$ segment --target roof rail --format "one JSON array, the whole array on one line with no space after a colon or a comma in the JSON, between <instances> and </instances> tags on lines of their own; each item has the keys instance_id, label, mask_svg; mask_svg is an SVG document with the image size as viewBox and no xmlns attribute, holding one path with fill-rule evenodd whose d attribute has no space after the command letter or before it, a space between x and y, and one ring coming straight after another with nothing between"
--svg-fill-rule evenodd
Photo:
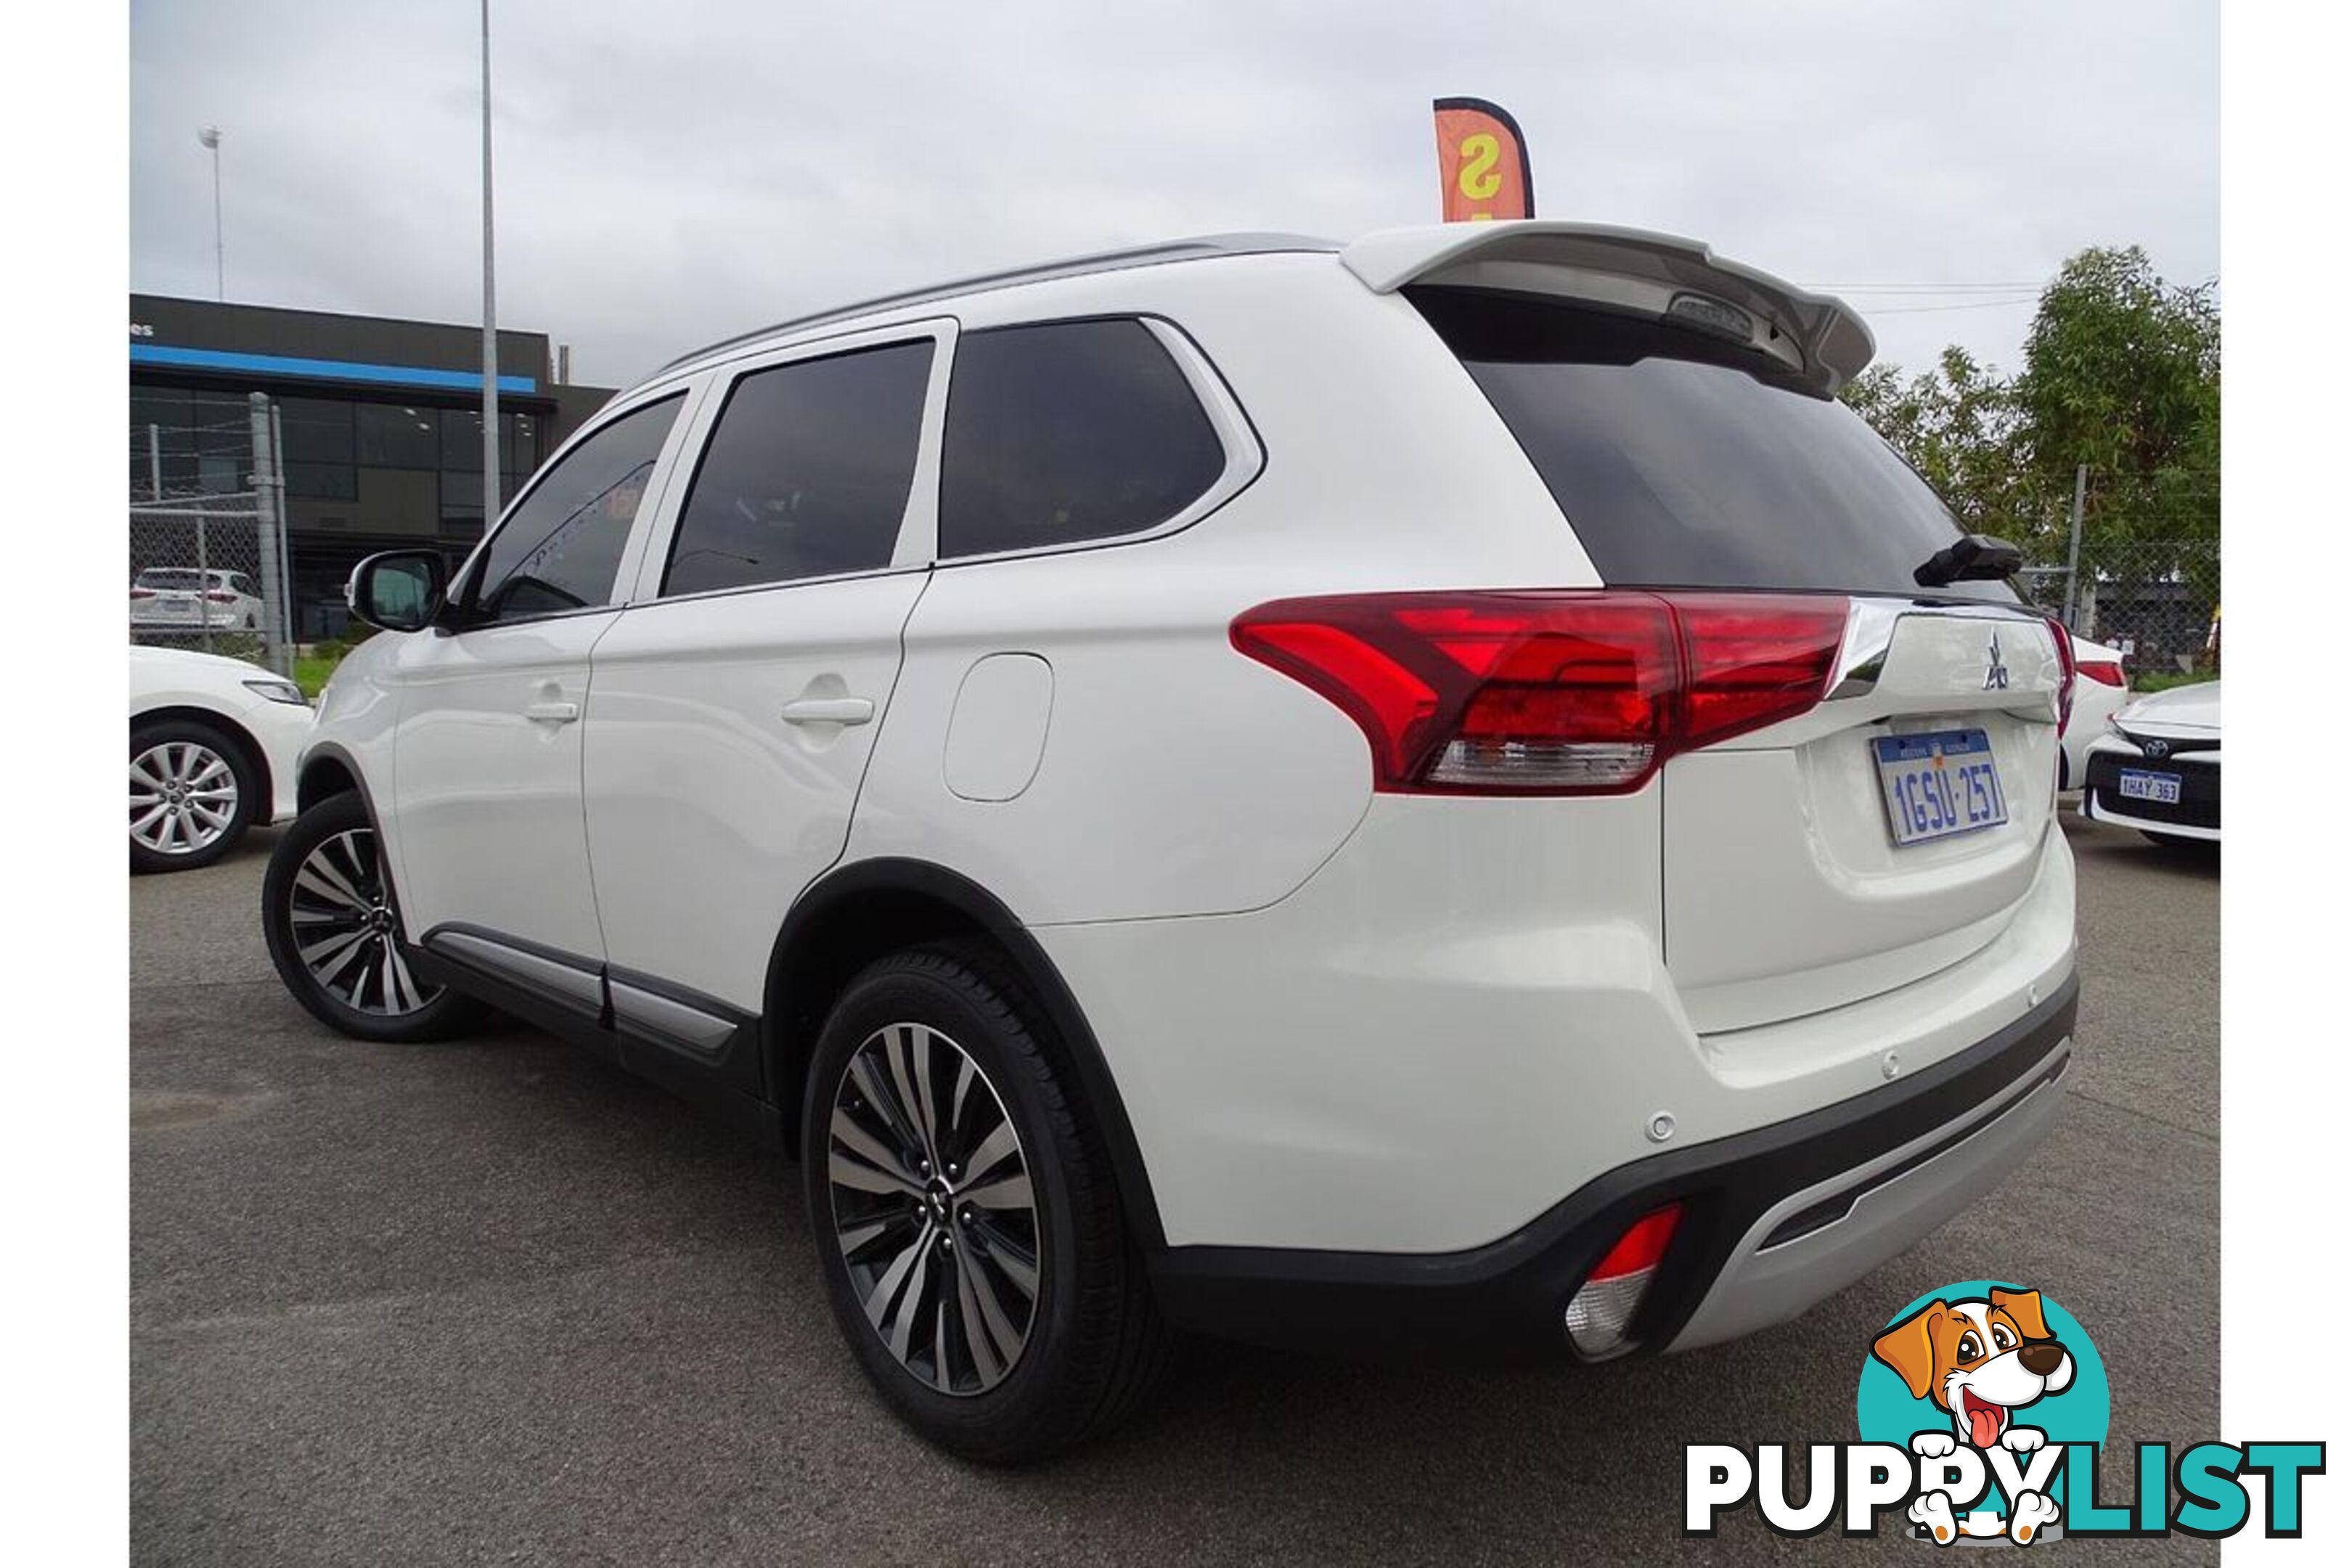
<instances>
[{"instance_id":1,"label":"roof rail","mask_svg":"<svg viewBox=\"0 0 2352 1568\"><path fill-rule=\"evenodd\" d=\"M1294 234L1245 232L1204 236L1108 251L975 276L865 300L782 321L706 345L665 363L656 375L667 374L726 351L783 332L896 308L919 304L1020 284L1181 260L1215 257L1298 251L1336 252L1342 247L1334 240Z\"/></svg>"}]
</instances>

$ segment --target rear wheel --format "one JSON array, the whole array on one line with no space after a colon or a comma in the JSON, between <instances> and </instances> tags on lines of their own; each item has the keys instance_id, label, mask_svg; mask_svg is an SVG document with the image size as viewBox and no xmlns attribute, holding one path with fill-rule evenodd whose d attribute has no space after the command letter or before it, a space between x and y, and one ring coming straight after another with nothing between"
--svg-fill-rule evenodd
<instances>
[{"instance_id":1,"label":"rear wheel","mask_svg":"<svg viewBox=\"0 0 2352 1568\"><path fill-rule=\"evenodd\" d=\"M1104 1432L1136 1407L1168 1361L1171 1339L1150 1299L1139 1256L1127 1233L1108 1158L1073 1083L1055 1068L1016 979L989 952L955 948L917 950L880 961L853 981L826 1023L811 1068L803 1115L803 1175L812 1224L832 1307L856 1356L893 1412L928 1439L971 1460L1011 1464L1038 1458Z\"/></svg>"},{"instance_id":2,"label":"rear wheel","mask_svg":"<svg viewBox=\"0 0 2352 1568\"><path fill-rule=\"evenodd\" d=\"M258 773L242 745L220 730L197 721L169 720L132 727L130 739L129 791L131 865L134 871L153 872L189 869L214 863L231 849L252 820L259 790Z\"/></svg>"},{"instance_id":3,"label":"rear wheel","mask_svg":"<svg viewBox=\"0 0 2352 1568\"><path fill-rule=\"evenodd\" d=\"M393 889L379 856L377 837L360 795L344 792L306 810L278 840L264 879L264 927L271 956L283 983L312 1014L341 1033L373 1041L413 1041L444 1037L469 1022L479 1013L479 1005L446 988L419 981L409 963L409 951Z\"/></svg>"}]
</instances>

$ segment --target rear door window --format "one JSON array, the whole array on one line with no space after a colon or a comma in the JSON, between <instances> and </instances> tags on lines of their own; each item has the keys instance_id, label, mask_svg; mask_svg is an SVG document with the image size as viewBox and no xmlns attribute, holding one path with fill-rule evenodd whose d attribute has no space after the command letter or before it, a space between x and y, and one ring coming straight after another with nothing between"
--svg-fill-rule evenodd
<instances>
[{"instance_id":1,"label":"rear door window","mask_svg":"<svg viewBox=\"0 0 2352 1568\"><path fill-rule=\"evenodd\" d=\"M670 596L875 570L890 564L910 492L935 344L928 339L785 364L748 374L735 384L710 437L676 529L661 593Z\"/></svg>"},{"instance_id":2,"label":"rear door window","mask_svg":"<svg viewBox=\"0 0 2352 1568\"><path fill-rule=\"evenodd\" d=\"M1099 319L967 331L958 341L946 418L939 525L939 553L950 557L1067 545L1148 531L1176 516L1216 483L1227 465L1224 447L1181 368L1150 329L1136 319Z\"/></svg>"},{"instance_id":3,"label":"rear door window","mask_svg":"<svg viewBox=\"0 0 2352 1568\"><path fill-rule=\"evenodd\" d=\"M1748 352L1685 329L1528 295L1448 287L1405 290L1474 378L1528 455L1604 580L1612 585L1836 591L1920 596L1914 570L1964 531L1929 486L1850 408L1798 389ZM2007 583L1977 581L1932 589L1935 597L2018 603Z\"/></svg>"}]
</instances>

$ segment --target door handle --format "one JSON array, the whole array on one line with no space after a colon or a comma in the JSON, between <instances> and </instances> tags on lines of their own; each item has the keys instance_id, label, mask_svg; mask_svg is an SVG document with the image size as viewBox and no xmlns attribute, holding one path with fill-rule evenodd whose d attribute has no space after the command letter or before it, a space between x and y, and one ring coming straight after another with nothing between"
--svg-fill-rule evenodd
<instances>
[{"instance_id":1,"label":"door handle","mask_svg":"<svg viewBox=\"0 0 2352 1568\"><path fill-rule=\"evenodd\" d=\"M525 709L526 717L532 721L560 724L572 722L580 717L581 709L577 702L560 700L533 702Z\"/></svg>"},{"instance_id":2,"label":"door handle","mask_svg":"<svg viewBox=\"0 0 2352 1568\"><path fill-rule=\"evenodd\" d=\"M803 698L786 704L781 715L785 722L799 725L823 723L858 725L869 722L874 715L874 704L870 700L856 697Z\"/></svg>"}]
</instances>

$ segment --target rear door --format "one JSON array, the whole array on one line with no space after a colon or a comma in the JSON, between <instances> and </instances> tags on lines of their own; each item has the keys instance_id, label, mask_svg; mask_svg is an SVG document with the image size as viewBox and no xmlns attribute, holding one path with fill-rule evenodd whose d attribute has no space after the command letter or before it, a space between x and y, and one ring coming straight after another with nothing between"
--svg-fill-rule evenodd
<instances>
[{"instance_id":1,"label":"rear door","mask_svg":"<svg viewBox=\"0 0 2352 1568\"><path fill-rule=\"evenodd\" d=\"M589 843L617 1017L635 1030L693 1049L723 1046L730 1017L760 1013L772 944L793 900L841 855L864 771L898 674L902 630L924 584L937 492L939 429L953 324L940 321L832 340L740 362L712 384L694 439L700 452L670 529L649 542L633 604L594 648L595 704L587 725L584 787Z\"/></svg>"},{"instance_id":2,"label":"rear door","mask_svg":"<svg viewBox=\"0 0 2352 1568\"><path fill-rule=\"evenodd\" d=\"M1920 582L1919 569L1961 531L1927 486L1816 377L1710 331L1526 292L1438 287L1406 290L1513 430L1608 585L1686 595L1790 594L1844 609L1844 631L1822 700L1800 716L1669 760L1660 778L1665 959L1696 1028L1708 1034L1822 1010L1895 988L1960 960L1995 939L2032 885L2053 830L2061 665L2053 632L2002 581Z\"/></svg>"}]
</instances>

